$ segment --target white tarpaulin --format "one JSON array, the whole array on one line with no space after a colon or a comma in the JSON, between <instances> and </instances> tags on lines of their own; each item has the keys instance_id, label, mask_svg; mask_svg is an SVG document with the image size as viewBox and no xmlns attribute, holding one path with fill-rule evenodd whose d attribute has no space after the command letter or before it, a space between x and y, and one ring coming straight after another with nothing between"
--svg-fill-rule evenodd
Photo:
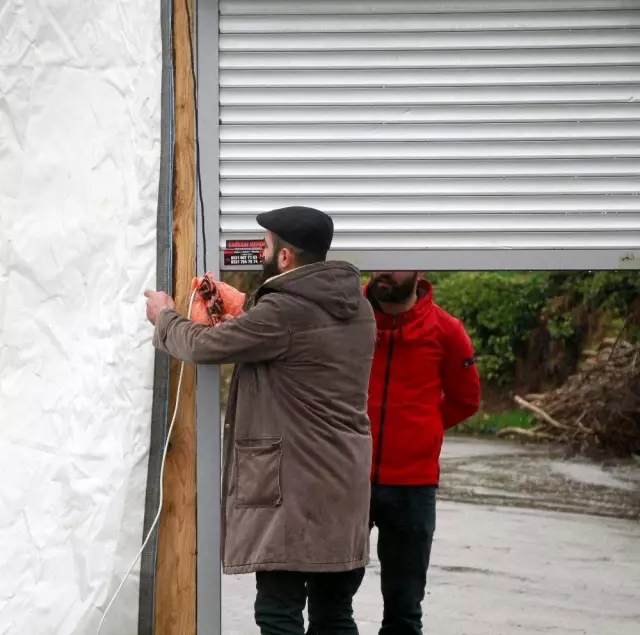
<instances>
[{"instance_id":1,"label":"white tarpaulin","mask_svg":"<svg viewBox=\"0 0 640 635\"><path fill-rule=\"evenodd\" d=\"M160 157L162 55L159 0L43 0L0 0L0 465L0 635L91 635L96 630L102 611L141 545L153 379L152 329L145 321L143 289L156 286L156 222ZM138 631L138 568L107 617L103 634L132 635Z\"/></svg>"}]
</instances>

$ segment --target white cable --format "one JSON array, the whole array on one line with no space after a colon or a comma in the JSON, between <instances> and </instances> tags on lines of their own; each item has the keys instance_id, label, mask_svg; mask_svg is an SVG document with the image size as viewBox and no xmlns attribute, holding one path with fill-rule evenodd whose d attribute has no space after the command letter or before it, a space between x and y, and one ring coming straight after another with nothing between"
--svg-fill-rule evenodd
<instances>
[{"instance_id":1,"label":"white cable","mask_svg":"<svg viewBox=\"0 0 640 635\"><path fill-rule=\"evenodd\" d=\"M129 569L105 610L97 630L96 635L100 635L101 630L106 617L113 604L133 570L145 548L160 518L163 502L163 481L164 471L167 453L173 428L176 421L179 406L184 367L184 362L182 362L180 368L178 383L176 391L176 398L172 417L164 447L161 463L160 476L160 489L158 510L154 520L142 545ZM187 317L190 318L192 306L196 291L194 291L190 298Z\"/></svg>"}]
</instances>

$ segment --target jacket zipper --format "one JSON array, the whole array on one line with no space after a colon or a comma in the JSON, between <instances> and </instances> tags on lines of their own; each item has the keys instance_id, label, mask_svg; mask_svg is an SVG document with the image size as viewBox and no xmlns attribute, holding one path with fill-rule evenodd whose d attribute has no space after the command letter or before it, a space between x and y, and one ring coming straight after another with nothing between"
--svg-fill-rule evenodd
<instances>
[{"instance_id":1,"label":"jacket zipper","mask_svg":"<svg viewBox=\"0 0 640 635\"><path fill-rule=\"evenodd\" d=\"M374 469L374 474L373 483L378 485L382 454L382 447L388 395L392 359L395 337L396 317L394 316L392 322L392 327L389 344L387 361L383 391L378 440L378 444Z\"/></svg>"}]
</instances>

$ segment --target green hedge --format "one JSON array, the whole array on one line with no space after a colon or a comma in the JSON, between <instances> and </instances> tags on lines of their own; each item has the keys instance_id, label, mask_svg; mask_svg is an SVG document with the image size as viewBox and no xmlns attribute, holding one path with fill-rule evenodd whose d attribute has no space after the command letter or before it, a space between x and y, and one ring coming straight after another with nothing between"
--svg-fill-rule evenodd
<instances>
[{"instance_id":1,"label":"green hedge","mask_svg":"<svg viewBox=\"0 0 640 635\"><path fill-rule=\"evenodd\" d=\"M585 326L590 314L605 315L612 325L618 326L640 296L640 275L634 272L559 273L555 272L522 273L502 272L457 272L434 274L430 278L435 288L435 300L445 309L463 320L476 348L479 367L483 377L504 384L510 383L515 375L517 358L525 356L533 328L545 328L551 339L562 339L567 346L581 347L588 335Z\"/></svg>"}]
</instances>

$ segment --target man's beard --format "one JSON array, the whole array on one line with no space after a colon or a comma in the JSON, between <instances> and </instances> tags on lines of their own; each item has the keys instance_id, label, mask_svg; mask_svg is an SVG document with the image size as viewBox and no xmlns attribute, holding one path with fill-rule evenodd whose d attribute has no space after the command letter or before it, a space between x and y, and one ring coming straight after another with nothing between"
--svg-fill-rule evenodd
<instances>
[{"instance_id":1,"label":"man's beard","mask_svg":"<svg viewBox=\"0 0 640 635\"><path fill-rule=\"evenodd\" d=\"M277 256L273 255L275 256L269 261L263 259L262 270L262 282L264 283L269 279L281 273L278 267L277 260Z\"/></svg>"},{"instance_id":2,"label":"man's beard","mask_svg":"<svg viewBox=\"0 0 640 635\"><path fill-rule=\"evenodd\" d=\"M418 276L417 271L412 278L403 283L399 283L391 278L385 276L381 276L371 281L370 290L373 296L378 302L398 304L406 302L413 294Z\"/></svg>"}]
</instances>

